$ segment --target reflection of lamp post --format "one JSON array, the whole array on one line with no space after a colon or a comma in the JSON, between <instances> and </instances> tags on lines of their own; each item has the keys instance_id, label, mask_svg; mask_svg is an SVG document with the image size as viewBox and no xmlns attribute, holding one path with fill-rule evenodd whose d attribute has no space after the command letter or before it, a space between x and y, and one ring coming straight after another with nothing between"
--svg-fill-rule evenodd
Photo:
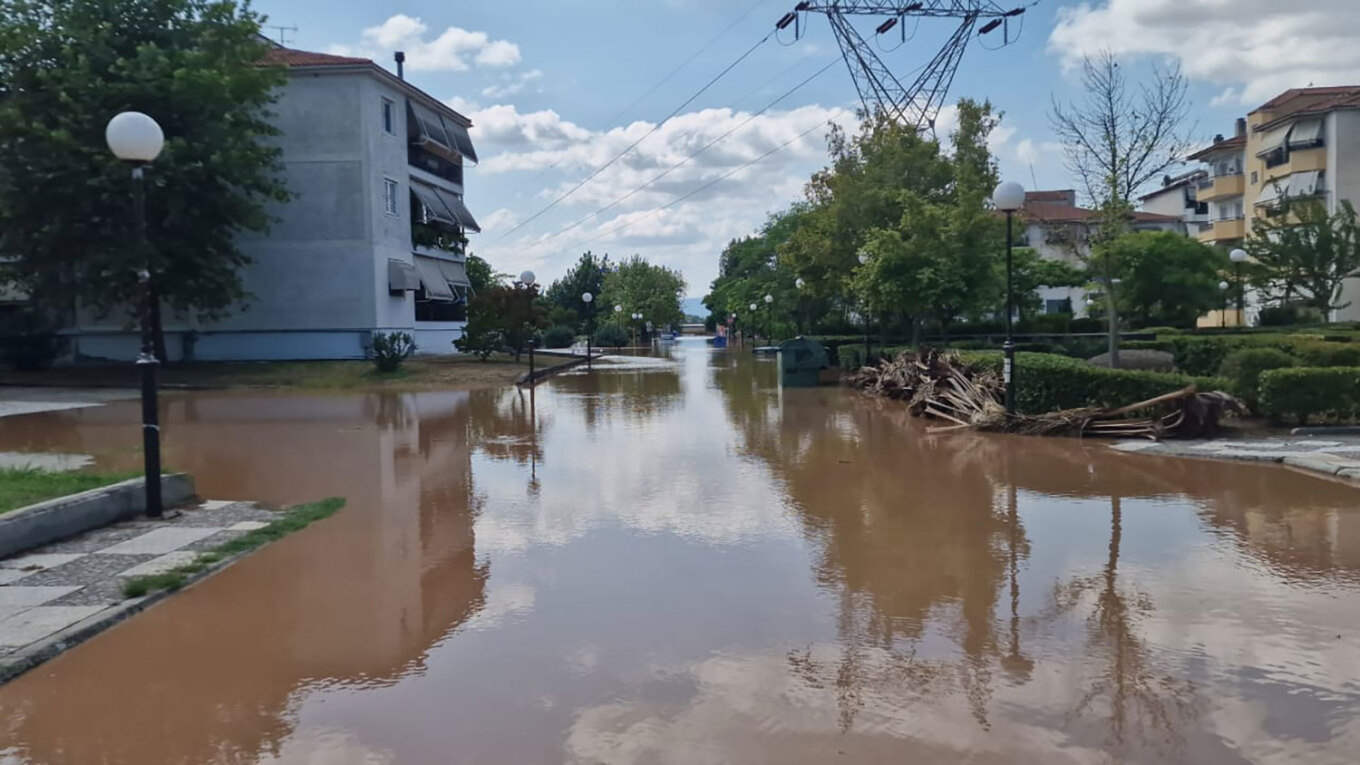
<instances>
[{"instance_id":1,"label":"reflection of lamp post","mask_svg":"<svg viewBox=\"0 0 1360 765\"><path fill-rule=\"evenodd\" d=\"M136 245L141 250L142 266L137 277L142 286L141 351L136 363L141 372L142 426L143 432L146 514L157 519L163 515L157 392L157 369L159 362L156 356L152 318L154 295L151 279L150 249L146 231L143 167L155 160L163 148L164 138L163 131L153 118L139 112L123 112L114 116L106 126L106 143L116 157L130 164L133 187L133 210Z\"/></svg>"},{"instance_id":2,"label":"reflection of lamp post","mask_svg":"<svg viewBox=\"0 0 1360 765\"><path fill-rule=\"evenodd\" d=\"M863 313L865 336L865 350L863 363L867 366L870 362L870 358L871 343L870 336L871 330L870 317L867 300L861 300L861 309ZM861 266L867 265L870 260L870 256L867 250L860 249L857 258Z\"/></svg>"},{"instance_id":3,"label":"reflection of lamp post","mask_svg":"<svg viewBox=\"0 0 1360 765\"><path fill-rule=\"evenodd\" d=\"M1014 309L1013 278L1013 214L1023 206L1025 199L1025 189L1018 183L1009 180L998 185L993 193L993 202L996 208L1006 213L1006 318L1005 323L1006 337L1003 345L1004 361L1003 375L1005 387L1005 402L1007 414L1014 415L1016 410L1015 389L1014 345L1012 324Z\"/></svg>"},{"instance_id":4,"label":"reflection of lamp post","mask_svg":"<svg viewBox=\"0 0 1360 765\"><path fill-rule=\"evenodd\" d=\"M594 296L588 291L582 294L581 298L586 307L587 313L587 369L591 370L591 336L594 330L594 323L593 318L594 314L593 303Z\"/></svg>"},{"instance_id":5,"label":"reflection of lamp post","mask_svg":"<svg viewBox=\"0 0 1360 765\"><path fill-rule=\"evenodd\" d=\"M1229 256L1231 261L1235 266L1235 278L1237 289L1237 326L1240 328L1245 326L1244 306L1245 300L1245 292L1242 274L1243 263L1247 260L1248 254L1239 247L1231 251Z\"/></svg>"},{"instance_id":6,"label":"reflection of lamp post","mask_svg":"<svg viewBox=\"0 0 1360 765\"><path fill-rule=\"evenodd\" d=\"M1218 284L1221 294L1220 328L1226 328L1227 295L1230 284L1226 281L1220 281Z\"/></svg>"}]
</instances>

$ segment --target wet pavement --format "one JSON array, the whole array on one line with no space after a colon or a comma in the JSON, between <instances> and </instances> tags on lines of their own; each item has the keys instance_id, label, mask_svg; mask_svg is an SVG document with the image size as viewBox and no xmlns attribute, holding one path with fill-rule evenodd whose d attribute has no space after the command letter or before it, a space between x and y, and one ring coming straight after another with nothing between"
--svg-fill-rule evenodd
<instances>
[{"instance_id":1,"label":"wet pavement","mask_svg":"<svg viewBox=\"0 0 1360 765\"><path fill-rule=\"evenodd\" d=\"M347 507L0 688L0 762L30 763L825 763L1350 762L1360 741L1360 494L1354 487L1274 466L1120 454L1099 443L972 434L927 436L894 405L835 389L778 390L773 361L681 341L671 361L559 376L530 394L513 389L395 394L200 393L168 397L164 413L167 464L194 474L201 495L284 504L344 495ZM91 454L99 467L135 467L136 403L0 419L0 450Z\"/></svg>"},{"instance_id":2,"label":"wet pavement","mask_svg":"<svg viewBox=\"0 0 1360 765\"><path fill-rule=\"evenodd\" d=\"M1201 441L1129 441L1113 444L1112 448L1125 452L1204 458L1281 463L1299 469L1318 473L1354 483L1360 488L1360 437L1348 436L1304 436L1229 439Z\"/></svg>"}]
</instances>

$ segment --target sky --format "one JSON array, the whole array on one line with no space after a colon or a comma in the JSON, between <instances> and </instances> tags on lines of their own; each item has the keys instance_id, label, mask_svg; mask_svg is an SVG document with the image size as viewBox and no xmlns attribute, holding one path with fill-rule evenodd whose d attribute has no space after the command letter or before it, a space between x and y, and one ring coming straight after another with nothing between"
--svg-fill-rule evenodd
<instances>
[{"instance_id":1,"label":"sky","mask_svg":"<svg viewBox=\"0 0 1360 765\"><path fill-rule=\"evenodd\" d=\"M806 14L797 40L790 29L761 43L793 0L522 0L515 2L256 0L271 24L298 28L283 33L290 48L366 56L392 69L392 52L406 51L406 78L469 117L480 163L465 173L465 199L482 227L469 246L504 274L532 270L543 284L559 277L587 250L617 258L638 254L682 272L691 298L706 294L726 242L756 232L769 215L800 199L808 176L826 164L826 127L831 121L852 128L859 99L825 17ZM1178 65L1188 78L1192 112L1189 129L1199 143L1232 130L1233 120L1286 88L1360 83L1360 3L1355 0L1038 0L1009 27L1013 43L1001 46L1001 30L971 40L947 98L989 99L1005 116L991 143L1003 176L1033 188L1075 188L1047 122L1051 99L1074 100L1082 56L1108 50L1118 55L1133 80L1153 76L1154 67ZM882 59L903 80L932 57L952 29L949 21L925 19L880 37ZM936 121L941 138L947 135L953 114L947 106ZM881 18L868 18L857 27L869 39Z\"/></svg>"}]
</instances>

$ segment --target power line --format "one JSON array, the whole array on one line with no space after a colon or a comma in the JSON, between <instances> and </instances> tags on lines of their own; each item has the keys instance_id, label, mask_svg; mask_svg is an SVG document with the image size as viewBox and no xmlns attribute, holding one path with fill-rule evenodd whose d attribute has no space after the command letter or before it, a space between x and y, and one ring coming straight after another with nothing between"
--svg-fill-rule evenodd
<instances>
[{"instance_id":1,"label":"power line","mask_svg":"<svg viewBox=\"0 0 1360 765\"><path fill-rule=\"evenodd\" d=\"M656 132L667 122L715 84L774 35L773 30L758 41L655 125L646 133L602 165L570 189L493 241L493 245L499 242L551 209L574 193L624 156L644 140Z\"/></svg>"},{"instance_id":2,"label":"power line","mask_svg":"<svg viewBox=\"0 0 1360 765\"><path fill-rule=\"evenodd\" d=\"M686 67L759 7L769 0L758 0L754 4L691 55L653 85L645 92L604 123L608 126L612 126L631 109L644 100ZM498 208L558 165L560 161L549 165L499 200L492 208Z\"/></svg>"},{"instance_id":3,"label":"power line","mask_svg":"<svg viewBox=\"0 0 1360 765\"><path fill-rule=\"evenodd\" d=\"M729 129L683 159L647 181L606 205L583 217L543 239L530 245L530 249L538 247L577 227L591 219L625 201L686 164L713 146L747 125L786 98L809 83L841 61L839 57L830 61L817 71L786 91L738 124Z\"/></svg>"}]
</instances>

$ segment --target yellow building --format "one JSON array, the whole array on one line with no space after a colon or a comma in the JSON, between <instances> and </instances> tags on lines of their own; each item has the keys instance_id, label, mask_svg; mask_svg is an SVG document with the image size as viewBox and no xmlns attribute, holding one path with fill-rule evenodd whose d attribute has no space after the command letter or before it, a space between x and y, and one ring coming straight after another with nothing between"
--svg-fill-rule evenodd
<instances>
[{"instance_id":1,"label":"yellow building","mask_svg":"<svg viewBox=\"0 0 1360 765\"><path fill-rule=\"evenodd\" d=\"M1281 214L1284 200L1315 199L1324 203L1329 212L1335 212L1345 199L1360 205L1360 86L1290 89L1239 119L1232 137L1217 136L1212 144L1188 157L1208 165L1210 177L1198 188L1198 199L1209 203L1210 225L1199 233L1200 241L1229 248L1238 246L1261 218ZM1334 321L1360 320L1360 278L1347 281L1340 302L1352 304L1335 312Z\"/></svg>"}]
</instances>

